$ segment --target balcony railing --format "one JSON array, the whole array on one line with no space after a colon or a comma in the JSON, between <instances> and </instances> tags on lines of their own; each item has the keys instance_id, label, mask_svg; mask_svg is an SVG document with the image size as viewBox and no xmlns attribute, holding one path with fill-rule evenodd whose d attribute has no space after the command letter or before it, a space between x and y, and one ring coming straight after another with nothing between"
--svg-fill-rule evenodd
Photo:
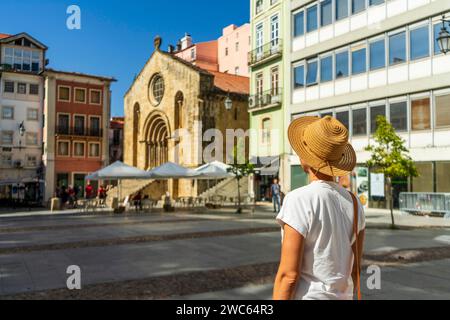
<instances>
[{"instance_id":1,"label":"balcony railing","mask_svg":"<svg viewBox=\"0 0 450 320\"><path fill-rule=\"evenodd\" d=\"M249 110L252 110L251 111L263 108L280 106L282 103L282 88L276 88L278 89L273 89L266 91L261 94L253 95L249 97Z\"/></svg>"},{"instance_id":2,"label":"balcony railing","mask_svg":"<svg viewBox=\"0 0 450 320\"><path fill-rule=\"evenodd\" d=\"M101 129L88 128L72 127L59 126L57 127L56 128L56 134L61 135L69 136L88 137L103 137L103 130Z\"/></svg>"},{"instance_id":3,"label":"balcony railing","mask_svg":"<svg viewBox=\"0 0 450 320\"><path fill-rule=\"evenodd\" d=\"M278 57L282 55L283 44L282 39L276 39L262 46L257 48L249 53L248 61L250 66L257 65L255 64L261 63L273 58Z\"/></svg>"}]
</instances>

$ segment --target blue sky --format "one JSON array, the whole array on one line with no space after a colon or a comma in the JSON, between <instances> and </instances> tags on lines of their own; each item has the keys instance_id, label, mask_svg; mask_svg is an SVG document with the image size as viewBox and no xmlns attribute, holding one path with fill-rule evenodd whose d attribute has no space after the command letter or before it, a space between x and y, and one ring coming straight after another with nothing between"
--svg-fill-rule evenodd
<instances>
[{"instance_id":1,"label":"blue sky","mask_svg":"<svg viewBox=\"0 0 450 320\"><path fill-rule=\"evenodd\" d=\"M224 1L206 0L183 1L153 0L140 1L106 0L21 0L1 0L2 17L0 21L0 33L14 34L26 32L47 45L49 49L47 56L50 60L49 67L60 70L81 72L114 77L119 81L113 85L112 115L123 115L123 95L131 84L134 77L141 69L153 51L153 39L155 35L161 35L163 39L163 49L167 50L168 44L175 44L186 32L190 33L196 42L211 40L219 37L223 27L233 23L239 25L249 21L249 0L228 0ZM66 8L73 3L81 8L82 30L67 30L66 25L67 16Z\"/></svg>"}]
</instances>

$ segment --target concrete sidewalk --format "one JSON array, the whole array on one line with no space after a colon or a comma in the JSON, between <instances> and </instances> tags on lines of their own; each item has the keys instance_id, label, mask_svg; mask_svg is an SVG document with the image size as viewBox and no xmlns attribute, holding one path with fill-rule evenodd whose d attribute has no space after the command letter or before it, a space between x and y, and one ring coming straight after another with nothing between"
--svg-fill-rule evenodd
<instances>
[{"instance_id":1,"label":"concrete sidewalk","mask_svg":"<svg viewBox=\"0 0 450 320\"><path fill-rule=\"evenodd\" d=\"M367 273L362 275L363 300L450 300L450 294L449 286L450 282L450 271L448 267L450 264L450 260L439 260L437 261L426 262L394 267L386 267L381 269L381 290L369 290L367 287ZM272 300L273 284L271 283L260 285L249 285L244 287L227 290L171 298L171 300Z\"/></svg>"}]
</instances>

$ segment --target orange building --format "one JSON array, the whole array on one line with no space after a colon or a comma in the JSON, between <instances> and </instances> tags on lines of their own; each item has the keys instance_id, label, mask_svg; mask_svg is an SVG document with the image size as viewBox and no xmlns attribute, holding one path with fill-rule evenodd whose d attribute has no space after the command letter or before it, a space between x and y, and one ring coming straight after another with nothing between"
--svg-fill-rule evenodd
<instances>
[{"instance_id":1,"label":"orange building","mask_svg":"<svg viewBox=\"0 0 450 320\"><path fill-rule=\"evenodd\" d=\"M44 159L46 183L46 201L54 196L58 188L71 186L80 188L79 197L84 196L85 176L100 169L109 164L109 140L111 84L116 79L76 73L48 70L45 73L45 87L46 91L44 105L44 112L46 116L44 131Z\"/></svg>"}]
</instances>

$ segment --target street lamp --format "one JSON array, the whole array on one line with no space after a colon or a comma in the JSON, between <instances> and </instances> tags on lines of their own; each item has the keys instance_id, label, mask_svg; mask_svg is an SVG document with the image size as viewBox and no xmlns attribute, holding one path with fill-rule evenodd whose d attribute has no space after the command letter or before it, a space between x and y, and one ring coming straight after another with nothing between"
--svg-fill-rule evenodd
<instances>
[{"instance_id":1,"label":"street lamp","mask_svg":"<svg viewBox=\"0 0 450 320\"><path fill-rule=\"evenodd\" d=\"M225 105L226 110L229 111L232 109L233 105L233 101L231 100L229 92L228 93L227 98L226 98L224 103Z\"/></svg>"},{"instance_id":2,"label":"street lamp","mask_svg":"<svg viewBox=\"0 0 450 320\"><path fill-rule=\"evenodd\" d=\"M447 54L450 50L449 46L450 44L450 34L447 29L445 24L450 22L450 20L446 20L444 15L443 17L442 15L442 26L441 30L437 39L440 49L441 53Z\"/></svg>"}]
</instances>

